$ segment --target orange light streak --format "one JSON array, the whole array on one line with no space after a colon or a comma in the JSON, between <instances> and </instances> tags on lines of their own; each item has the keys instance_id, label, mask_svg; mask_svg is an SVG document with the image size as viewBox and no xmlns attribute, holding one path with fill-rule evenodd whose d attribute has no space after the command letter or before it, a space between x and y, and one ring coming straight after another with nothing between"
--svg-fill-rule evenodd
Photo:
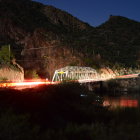
<instances>
[{"instance_id":1,"label":"orange light streak","mask_svg":"<svg viewBox=\"0 0 140 140\"><path fill-rule=\"evenodd\" d=\"M138 102L139 101L130 99L128 100L124 100L124 99L120 101L120 106L123 107L138 107Z\"/></svg>"},{"instance_id":2,"label":"orange light streak","mask_svg":"<svg viewBox=\"0 0 140 140\"><path fill-rule=\"evenodd\" d=\"M47 81L39 81L35 82L36 81L32 82L13 82L9 83L11 82L7 83L0 83L0 87L12 87L10 88L15 87L19 87L22 86L20 87L25 86L30 86L28 87L32 86L30 87L35 86L44 85L48 85L53 84L51 82Z\"/></svg>"},{"instance_id":3,"label":"orange light streak","mask_svg":"<svg viewBox=\"0 0 140 140\"><path fill-rule=\"evenodd\" d=\"M105 99L103 103L103 105L104 107L109 106L112 108L121 107L123 108L128 107L132 107L130 108L134 107L135 108L139 106L139 103L137 99L128 99L122 98L124 99L119 98L121 99Z\"/></svg>"}]
</instances>

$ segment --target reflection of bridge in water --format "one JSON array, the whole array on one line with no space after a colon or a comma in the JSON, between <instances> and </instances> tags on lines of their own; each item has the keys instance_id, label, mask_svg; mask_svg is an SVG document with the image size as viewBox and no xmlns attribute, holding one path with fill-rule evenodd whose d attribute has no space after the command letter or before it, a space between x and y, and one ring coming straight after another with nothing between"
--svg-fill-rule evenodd
<instances>
[{"instance_id":1,"label":"reflection of bridge in water","mask_svg":"<svg viewBox=\"0 0 140 140\"><path fill-rule=\"evenodd\" d=\"M100 81L101 79L100 75L99 75L95 69L88 67L71 66L70 66L66 66L68 67L61 68L55 71L52 81L53 82L58 81L62 82L60 81L65 81L76 80L81 83L83 82L87 82Z\"/></svg>"}]
</instances>

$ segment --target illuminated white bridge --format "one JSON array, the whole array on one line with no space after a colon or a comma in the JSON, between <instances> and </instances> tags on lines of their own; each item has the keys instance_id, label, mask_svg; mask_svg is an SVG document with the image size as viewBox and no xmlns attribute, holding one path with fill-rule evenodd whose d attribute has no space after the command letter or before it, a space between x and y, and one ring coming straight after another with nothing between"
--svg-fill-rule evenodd
<instances>
[{"instance_id":1,"label":"illuminated white bridge","mask_svg":"<svg viewBox=\"0 0 140 140\"><path fill-rule=\"evenodd\" d=\"M62 82L60 81L75 80L76 80L80 82L86 82L95 80L99 78L98 75L97 71L95 69L88 67L71 66L68 66L63 68L62 68L55 71L52 81L53 82L58 81Z\"/></svg>"}]
</instances>

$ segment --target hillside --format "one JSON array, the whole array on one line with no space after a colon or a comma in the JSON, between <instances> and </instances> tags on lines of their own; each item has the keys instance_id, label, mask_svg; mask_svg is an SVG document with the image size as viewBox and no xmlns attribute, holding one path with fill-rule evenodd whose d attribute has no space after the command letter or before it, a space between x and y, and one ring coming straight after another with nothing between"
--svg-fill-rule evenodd
<instances>
[{"instance_id":1,"label":"hillside","mask_svg":"<svg viewBox=\"0 0 140 140\"><path fill-rule=\"evenodd\" d=\"M140 41L138 40L140 37L140 23L123 17L117 16L111 16L109 20L100 26L96 28L92 27L88 24L81 21L75 17L66 12L56 8L52 6L46 6L39 3L28 0L0 0L0 46L9 44L11 45L11 49L14 53L16 57L17 62L24 67L25 71L30 70L36 70L39 75L43 77L51 77L55 69L69 65L92 66L90 67L98 68L106 66L113 67L114 64L126 67L137 67L139 63L140 57L139 58L140 50Z\"/></svg>"},{"instance_id":2,"label":"hillside","mask_svg":"<svg viewBox=\"0 0 140 140\"><path fill-rule=\"evenodd\" d=\"M106 50L110 50L107 53L109 54L107 55L112 57L106 57L107 59L108 60L112 62L116 62L116 61L124 65L125 66L129 67L138 65L138 61L140 60L140 39L139 41L140 35L140 23L133 20L131 20L127 18L119 16L110 16L109 20L97 28L100 34L105 40L105 46Z\"/></svg>"}]
</instances>

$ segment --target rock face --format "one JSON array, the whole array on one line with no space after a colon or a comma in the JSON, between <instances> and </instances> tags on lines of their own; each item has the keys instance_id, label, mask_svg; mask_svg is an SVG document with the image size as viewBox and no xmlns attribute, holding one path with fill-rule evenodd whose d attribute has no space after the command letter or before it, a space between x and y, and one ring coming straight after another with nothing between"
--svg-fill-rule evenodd
<instances>
[{"instance_id":1,"label":"rock face","mask_svg":"<svg viewBox=\"0 0 140 140\"><path fill-rule=\"evenodd\" d=\"M103 89L104 91L112 94L115 93L116 95L122 93L122 92L127 93L135 93L133 94L138 93L140 92L140 77L134 77L132 78L127 78L119 79L115 79L107 81L104 81L103 84Z\"/></svg>"},{"instance_id":2,"label":"rock face","mask_svg":"<svg viewBox=\"0 0 140 140\"><path fill-rule=\"evenodd\" d=\"M115 77L116 75L116 73L112 70L109 68L101 68L100 71L101 75L100 73L101 78L110 79Z\"/></svg>"},{"instance_id":3,"label":"rock face","mask_svg":"<svg viewBox=\"0 0 140 140\"><path fill-rule=\"evenodd\" d=\"M1 82L6 81L4 80L13 81L20 82L24 80L24 73L20 71L14 70L10 68L1 68L0 70L0 74Z\"/></svg>"},{"instance_id":4,"label":"rock face","mask_svg":"<svg viewBox=\"0 0 140 140\"><path fill-rule=\"evenodd\" d=\"M26 70L36 70L38 74L42 77L46 77L51 78L55 70L68 65L85 66L89 66L99 68L103 65L108 66L112 66L120 64L127 67L132 66L136 67L139 64L140 44L139 40L140 36L140 23L121 17L117 17L113 16L107 22L100 26L96 28L92 27L86 23L79 20L66 12L51 6L46 6L39 3L28 0L0 0L0 46L9 44L11 45L11 49L14 53L16 57L17 62Z\"/></svg>"},{"instance_id":5,"label":"rock face","mask_svg":"<svg viewBox=\"0 0 140 140\"><path fill-rule=\"evenodd\" d=\"M44 6L38 3L32 2L29 0L8 0L6 1L2 0L0 3L0 32L1 36L0 37L0 45L7 44L11 44L11 48L15 53L17 62L21 64L25 70L31 69L35 69L41 76L50 77L52 76L54 71L59 68L68 65L82 65L83 63L81 59L82 53L74 51L66 45L61 42L61 38L66 34L71 34L71 29L76 30L84 30L89 27L89 25L80 21L69 14L53 7L48 6ZM51 16L51 12L55 12L53 16ZM63 14L67 19L62 18ZM72 21L74 25L71 24Z\"/></svg>"},{"instance_id":6,"label":"rock face","mask_svg":"<svg viewBox=\"0 0 140 140\"><path fill-rule=\"evenodd\" d=\"M136 78L126 79L120 80L120 83L119 83L121 87L122 87L127 90L133 90L131 91L135 90L139 90L140 92L140 78L138 77Z\"/></svg>"}]
</instances>

